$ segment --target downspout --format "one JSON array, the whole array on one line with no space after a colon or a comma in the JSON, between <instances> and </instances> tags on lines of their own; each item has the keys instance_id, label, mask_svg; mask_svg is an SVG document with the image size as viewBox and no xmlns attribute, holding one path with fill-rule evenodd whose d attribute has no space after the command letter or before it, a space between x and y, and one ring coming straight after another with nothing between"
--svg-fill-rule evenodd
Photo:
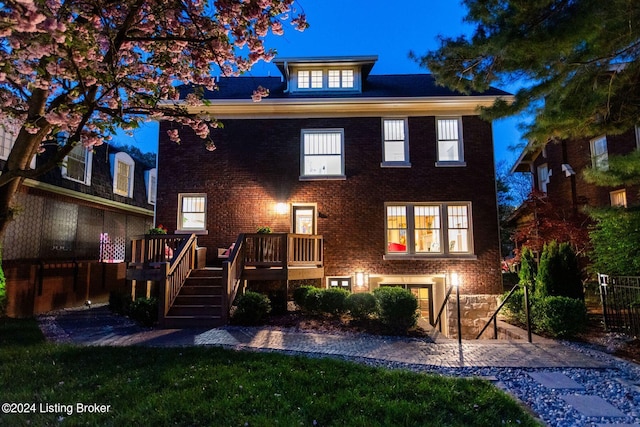
<instances>
[{"instance_id":1,"label":"downspout","mask_svg":"<svg viewBox=\"0 0 640 427\"><path fill-rule=\"evenodd\" d=\"M574 216L578 214L578 210L577 189L576 176L575 174L571 174L570 177L571 192L572 212ZM564 139L561 143L562 145L562 164L569 164L567 152L567 147L566 142Z\"/></svg>"}]
</instances>

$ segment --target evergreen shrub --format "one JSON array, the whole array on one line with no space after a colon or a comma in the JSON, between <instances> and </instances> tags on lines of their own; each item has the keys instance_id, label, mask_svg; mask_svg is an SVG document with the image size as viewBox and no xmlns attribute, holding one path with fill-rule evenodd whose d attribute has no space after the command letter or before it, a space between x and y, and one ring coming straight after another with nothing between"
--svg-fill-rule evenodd
<instances>
[{"instance_id":1,"label":"evergreen shrub","mask_svg":"<svg viewBox=\"0 0 640 427\"><path fill-rule=\"evenodd\" d=\"M158 321L158 299L154 297L149 298L138 298L130 304L128 316L133 320L145 326L152 326Z\"/></svg>"},{"instance_id":2,"label":"evergreen shrub","mask_svg":"<svg viewBox=\"0 0 640 427\"><path fill-rule=\"evenodd\" d=\"M382 323L391 333L404 334L412 327L416 325L418 303L417 299L410 291L397 287L382 287L374 290L374 296L377 302L379 318Z\"/></svg>"},{"instance_id":3,"label":"evergreen shrub","mask_svg":"<svg viewBox=\"0 0 640 427\"><path fill-rule=\"evenodd\" d=\"M536 330L546 333L554 337L563 338L573 337L578 333L585 330L587 323L587 310L584 301L563 296L549 296L536 301L533 320Z\"/></svg>"},{"instance_id":4,"label":"evergreen shrub","mask_svg":"<svg viewBox=\"0 0 640 427\"><path fill-rule=\"evenodd\" d=\"M321 312L333 315L339 315L346 312L346 300L350 293L347 290L339 288L329 288L321 290L320 295L319 308Z\"/></svg>"},{"instance_id":5,"label":"evergreen shrub","mask_svg":"<svg viewBox=\"0 0 640 427\"><path fill-rule=\"evenodd\" d=\"M264 324L266 321L271 310L271 305L269 299L264 295L256 292L248 291L236 298L236 304L237 306L231 318L232 322L236 324L250 326Z\"/></svg>"},{"instance_id":6,"label":"evergreen shrub","mask_svg":"<svg viewBox=\"0 0 640 427\"><path fill-rule=\"evenodd\" d=\"M346 306L352 317L357 320L366 320L372 315L376 313L377 305L375 297L369 293L352 293L347 297Z\"/></svg>"},{"instance_id":7,"label":"evergreen shrub","mask_svg":"<svg viewBox=\"0 0 640 427\"><path fill-rule=\"evenodd\" d=\"M536 280L536 289L535 293L539 297L556 296L563 296L576 299L584 299L584 294L579 266L577 258L569 243L559 243L554 240L545 245L541 257Z\"/></svg>"}]
</instances>

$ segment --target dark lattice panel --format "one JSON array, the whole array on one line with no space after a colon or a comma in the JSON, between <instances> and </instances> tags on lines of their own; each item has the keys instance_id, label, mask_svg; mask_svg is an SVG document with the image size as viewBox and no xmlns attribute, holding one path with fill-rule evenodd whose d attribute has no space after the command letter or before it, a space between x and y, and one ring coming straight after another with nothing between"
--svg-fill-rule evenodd
<instances>
[{"instance_id":1,"label":"dark lattice panel","mask_svg":"<svg viewBox=\"0 0 640 427\"><path fill-rule=\"evenodd\" d=\"M47 199L44 204L45 214L43 221L43 235L41 243L40 257L46 259L67 259L74 258L76 235L76 228L78 221L78 206L73 204Z\"/></svg>"},{"instance_id":2,"label":"dark lattice panel","mask_svg":"<svg viewBox=\"0 0 640 427\"><path fill-rule=\"evenodd\" d=\"M80 206L78 212L78 221L76 235L76 258L81 259L97 259L100 249L100 236L102 232L104 219L104 212L95 208Z\"/></svg>"},{"instance_id":3,"label":"dark lattice panel","mask_svg":"<svg viewBox=\"0 0 640 427\"><path fill-rule=\"evenodd\" d=\"M3 250L3 259L7 259L36 258L40 256L40 251L42 232L42 225L45 214L44 209L44 199L41 197L31 196L21 193L15 195L14 203L19 209L15 219L8 225L4 239Z\"/></svg>"}]
</instances>

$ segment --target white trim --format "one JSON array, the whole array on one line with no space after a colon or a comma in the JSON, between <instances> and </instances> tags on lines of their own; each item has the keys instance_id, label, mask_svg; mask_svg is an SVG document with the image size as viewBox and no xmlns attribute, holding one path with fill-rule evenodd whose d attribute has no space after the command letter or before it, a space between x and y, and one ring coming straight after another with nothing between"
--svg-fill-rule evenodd
<instances>
[{"instance_id":1,"label":"white trim","mask_svg":"<svg viewBox=\"0 0 640 427\"><path fill-rule=\"evenodd\" d=\"M335 180L346 179L345 170L345 143L344 128L307 128L301 129L300 138L300 180ZM340 173L324 174L307 174L305 170L306 165L305 160L307 156L305 152L305 136L311 134L340 134ZM337 154L333 154L332 156L337 156Z\"/></svg>"},{"instance_id":2,"label":"white trim","mask_svg":"<svg viewBox=\"0 0 640 427\"><path fill-rule=\"evenodd\" d=\"M102 206L114 208L151 217L155 214L152 210L115 201L92 195L87 194L42 182L31 179L24 179L23 185L30 188L35 188L40 190L73 198L97 204Z\"/></svg>"},{"instance_id":3,"label":"white trim","mask_svg":"<svg viewBox=\"0 0 640 427\"><path fill-rule=\"evenodd\" d=\"M114 194L126 197L132 198L133 196L135 169L135 162L126 152L119 152L110 155L112 179L112 186ZM126 191L119 190L117 187L118 171L118 165L121 163L129 167L127 176L128 182L128 190Z\"/></svg>"},{"instance_id":4,"label":"white trim","mask_svg":"<svg viewBox=\"0 0 640 427\"><path fill-rule=\"evenodd\" d=\"M184 109L191 114L199 114L212 115L219 119L232 119L249 118L253 119L282 118L318 118L339 116L344 117L378 117L387 116L391 107L395 114L409 116L422 116L438 114L455 116L472 115L478 115L478 108L492 106L497 98L509 102L513 101L513 96L505 96L441 97L416 97L412 98L398 97L344 98L309 98L287 99L265 98L257 104L251 100L208 100L209 105L197 106L186 105L183 101L164 101L160 104L165 107L178 106Z\"/></svg>"},{"instance_id":5,"label":"white trim","mask_svg":"<svg viewBox=\"0 0 640 427\"><path fill-rule=\"evenodd\" d=\"M192 232L196 234L207 234L207 214L208 198L206 193L179 193L178 198L177 215L176 234L184 234ZM186 198L197 198L201 197L205 200L204 201L203 211L191 212L194 213L202 213L204 216L203 227L184 227L184 221L182 220L183 208L183 200Z\"/></svg>"},{"instance_id":6,"label":"white trim","mask_svg":"<svg viewBox=\"0 0 640 427\"><path fill-rule=\"evenodd\" d=\"M464 151L464 142L462 118L458 116L455 117L443 116L435 118L436 130L436 161L435 166L440 167L446 166L453 167L462 167L466 166ZM443 120L457 121L457 142L458 158L454 160L442 160L440 157L440 144L441 140L439 128L440 130L439 122ZM451 139L442 139L442 141L454 141Z\"/></svg>"},{"instance_id":7,"label":"white trim","mask_svg":"<svg viewBox=\"0 0 640 427\"><path fill-rule=\"evenodd\" d=\"M92 171L92 166L93 152L92 150L81 145L76 145L73 150L81 147L84 151L85 156L84 159L84 180L80 180L73 177L68 176L68 171L67 166L69 159L69 154L65 157L61 166L60 165L62 175L65 179L83 184L89 186L91 185Z\"/></svg>"},{"instance_id":8,"label":"white trim","mask_svg":"<svg viewBox=\"0 0 640 427\"><path fill-rule=\"evenodd\" d=\"M381 167L402 167L406 168L411 167L409 155L409 136L408 117L384 117L381 119L382 147L382 158ZM404 159L400 161L398 160L386 160L386 144L387 140L386 136L385 125L387 121L403 121L404 134L403 147L404 151L403 153ZM401 140L388 140L391 142L398 142Z\"/></svg>"},{"instance_id":9,"label":"white trim","mask_svg":"<svg viewBox=\"0 0 640 427\"><path fill-rule=\"evenodd\" d=\"M157 188L157 169L153 168L145 171L145 185L147 197L147 203L154 205L156 204Z\"/></svg>"}]
</instances>

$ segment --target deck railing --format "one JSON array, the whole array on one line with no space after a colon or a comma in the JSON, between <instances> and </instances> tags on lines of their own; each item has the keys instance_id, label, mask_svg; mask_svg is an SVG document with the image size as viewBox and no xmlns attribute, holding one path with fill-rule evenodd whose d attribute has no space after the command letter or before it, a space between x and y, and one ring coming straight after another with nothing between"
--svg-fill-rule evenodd
<instances>
[{"instance_id":1,"label":"deck railing","mask_svg":"<svg viewBox=\"0 0 640 427\"><path fill-rule=\"evenodd\" d=\"M177 249L182 243L190 238L190 235L175 235L159 234L157 235L146 235L137 237L132 240L132 244L131 263L136 264L163 263L169 262L174 258Z\"/></svg>"},{"instance_id":2,"label":"deck railing","mask_svg":"<svg viewBox=\"0 0 640 427\"><path fill-rule=\"evenodd\" d=\"M322 266L323 262L323 240L322 236L316 235L281 233L272 233L266 234L254 233L252 234L244 234L243 244L244 248L244 262L245 266L254 267L280 267L313 266Z\"/></svg>"},{"instance_id":3,"label":"deck railing","mask_svg":"<svg viewBox=\"0 0 640 427\"><path fill-rule=\"evenodd\" d=\"M176 251L170 263L166 264L167 271L164 289L164 298L159 307L163 310L163 318L166 316L176 297L179 293L190 271L194 269L195 265L196 247L197 241L196 237L193 233L188 239L181 242Z\"/></svg>"},{"instance_id":4,"label":"deck railing","mask_svg":"<svg viewBox=\"0 0 640 427\"><path fill-rule=\"evenodd\" d=\"M226 261L223 262L223 285L226 286L226 298L223 296L223 313L229 313L229 310L238 291L241 280L243 266L244 236L242 233L238 238Z\"/></svg>"}]
</instances>

